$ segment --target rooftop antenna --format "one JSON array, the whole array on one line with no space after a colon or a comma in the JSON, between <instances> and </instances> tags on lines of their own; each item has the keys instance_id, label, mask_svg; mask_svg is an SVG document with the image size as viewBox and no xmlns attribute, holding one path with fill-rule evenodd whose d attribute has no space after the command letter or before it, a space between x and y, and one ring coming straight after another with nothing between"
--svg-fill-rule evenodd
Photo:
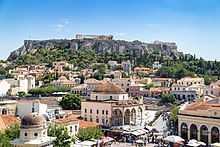
<instances>
[{"instance_id":1,"label":"rooftop antenna","mask_svg":"<svg viewBox=\"0 0 220 147\"><path fill-rule=\"evenodd\" d=\"M33 101L32 106L32 113L35 112L34 103Z\"/></svg>"}]
</instances>

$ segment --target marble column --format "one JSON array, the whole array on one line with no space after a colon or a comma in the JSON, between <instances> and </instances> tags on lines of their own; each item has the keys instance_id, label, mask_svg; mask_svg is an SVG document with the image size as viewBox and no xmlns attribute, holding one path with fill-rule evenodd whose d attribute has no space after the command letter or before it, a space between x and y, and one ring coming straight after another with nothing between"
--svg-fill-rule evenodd
<instances>
[{"instance_id":1,"label":"marble column","mask_svg":"<svg viewBox=\"0 0 220 147\"><path fill-rule=\"evenodd\" d=\"M208 131L208 143L210 146L211 142L211 133L212 132Z\"/></svg>"},{"instance_id":2,"label":"marble column","mask_svg":"<svg viewBox=\"0 0 220 147\"><path fill-rule=\"evenodd\" d=\"M122 126L124 126L125 117L123 113L122 118Z\"/></svg>"}]
</instances>

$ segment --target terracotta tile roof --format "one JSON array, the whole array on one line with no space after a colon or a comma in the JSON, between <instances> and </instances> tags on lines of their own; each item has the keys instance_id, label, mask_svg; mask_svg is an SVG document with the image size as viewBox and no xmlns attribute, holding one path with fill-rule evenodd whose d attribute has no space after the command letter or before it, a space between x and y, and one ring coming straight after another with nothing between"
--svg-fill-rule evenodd
<instances>
[{"instance_id":1,"label":"terracotta tile roof","mask_svg":"<svg viewBox=\"0 0 220 147\"><path fill-rule=\"evenodd\" d=\"M59 78L60 79L52 81L52 83L57 83L58 81L58 83L71 84L77 84L73 81L69 80L64 76L63 76L59 77Z\"/></svg>"},{"instance_id":2,"label":"terracotta tile roof","mask_svg":"<svg viewBox=\"0 0 220 147\"><path fill-rule=\"evenodd\" d=\"M21 123L20 119L19 119L16 117L10 114L6 114L8 115L0 115L0 131L2 131L6 129L12 125L19 124Z\"/></svg>"},{"instance_id":3,"label":"terracotta tile roof","mask_svg":"<svg viewBox=\"0 0 220 147\"><path fill-rule=\"evenodd\" d=\"M115 84L108 81L109 82L104 83L106 84L99 85L98 88L97 86L93 92L96 93L102 93L117 94L126 94L126 92L119 86Z\"/></svg>"},{"instance_id":4,"label":"terracotta tile roof","mask_svg":"<svg viewBox=\"0 0 220 147\"><path fill-rule=\"evenodd\" d=\"M174 83L173 82L172 87L185 87L185 86L180 84Z\"/></svg>"},{"instance_id":5,"label":"terracotta tile roof","mask_svg":"<svg viewBox=\"0 0 220 147\"><path fill-rule=\"evenodd\" d=\"M163 91L159 88L150 88L150 92L161 92Z\"/></svg>"},{"instance_id":6,"label":"terracotta tile roof","mask_svg":"<svg viewBox=\"0 0 220 147\"><path fill-rule=\"evenodd\" d=\"M98 81L96 82L88 82L87 85L98 85L105 84L107 82L105 81Z\"/></svg>"},{"instance_id":7,"label":"terracotta tile roof","mask_svg":"<svg viewBox=\"0 0 220 147\"><path fill-rule=\"evenodd\" d=\"M72 114L68 117L75 119L80 119L81 115L77 114Z\"/></svg>"},{"instance_id":8,"label":"terracotta tile roof","mask_svg":"<svg viewBox=\"0 0 220 147\"><path fill-rule=\"evenodd\" d=\"M100 124L95 122L92 122L81 120L79 122L79 127L82 128L87 128L100 126Z\"/></svg>"},{"instance_id":9,"label":"terracotta tile roof","mask_svg":"<svg viewBox=\"0 0 220 147\"><path fill-rule=\"evenodd\" d=\"M187 77L183 77L185 78L181 78L181 80L189 81L194 80L201 80L205 78L195 78Z\"/></svg>"},{"instance_id":10,"label":"terracotta tile roof","mask_svg":"<svg viewBox=\"0 0 220 147\"><path fill-rule=\"evenodd\" d=\"M133 79L129 78L119 78L121 79L117 79L117 81L128 82L130 80L131 81ZM113 79L114 81L116 80L114 79Z\"/></svg>"},{"instance_id":11,"label":"terracotta tile roof","mask_svg":"<svg viewBox=\"0 0 220 147\"><path fill-rule=\"evenodd\" d=\"M78 121L80 120L70 117L66 118L58 119L55 119L51 121L57 124L63 125L67 124Z\"/></svg>"},{"instance_id":12,"label":"terracotta tile roof","mask_svg":"<svg viewBox=\"0 0 220 147\"><path fill-rule=\"evenodd\" d=\"M191 104L188 104L185 109L186 110L194 110L192 111L201 110L220 110L220 104L212 104L205 102L195 102Z\"/></svg>"}]
</instances>

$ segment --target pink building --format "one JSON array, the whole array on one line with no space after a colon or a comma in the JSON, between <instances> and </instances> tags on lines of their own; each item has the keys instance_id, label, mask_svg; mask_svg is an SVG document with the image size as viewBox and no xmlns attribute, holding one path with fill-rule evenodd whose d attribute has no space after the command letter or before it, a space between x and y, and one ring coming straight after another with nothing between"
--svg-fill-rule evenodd
<instances>
[{"instance_id":1,"label":"pink building","mask_svg":"<svg viewBox=\"0 0 220 147\"><path fill-rule=\"evenodd\" d=\"M142 91L146 90L145 89L145 85L143 84L132 84L134 85L130 85L129 88L129 92L128 92L130 96L134 97L137 96L141 96L142 95Z\"/></svg>"},{"instance_id":2,"label":"pink building","mask_svg":"<svg viewBox=\"0 0 220 147\"><path fill-rule=\"evenodd\" d=\"M220 85L218 84L212 84L209 86L204 87L203 91L203 95L213 95L219 97L220 95Z\"/></svg>"}]
</instances>

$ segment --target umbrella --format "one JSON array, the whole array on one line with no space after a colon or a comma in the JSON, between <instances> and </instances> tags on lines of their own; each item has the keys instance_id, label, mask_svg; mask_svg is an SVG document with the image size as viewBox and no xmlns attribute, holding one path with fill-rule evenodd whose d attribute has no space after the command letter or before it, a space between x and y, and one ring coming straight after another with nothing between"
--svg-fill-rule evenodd
<instances>
[{"instance_id":1,"label":"umbrella","mask_svg":"<svg viewBox=\"0 0 220 147\"><path fill-rule=\"evenodd\" d=\"M189 140L188 144L193 144L198 143L198 141L194 139L190 139L192 140Z\"/></svg>"},{"instance_id":2,"label":"umbrella","mask_svg":"<svg viewBox=\"0 0 220 147\"><path fill-rule=\"evenodd\" d=\"M220 143L216 142L216 143L211 144L211 146L216 147L220 147Z\"/></svg>"},{"instance_id":3,"label":"umbrella","mask_svg":"<svg viewBox=\"0 0 220 147\"><path fill-rule=\"evenodd\" d=\"M170 136L169 136L163 139L166 141L174 143L181 141L184 141L184 139L178 136L172 135Z\"/></svg>"},{"instance_id":4,"label":"umbrella","mask_svg":"<svg viewBox=\"0 0 220 147\"><path fill-rule=\"evenodd\" d=\"M196 147L201 145L197 140L193 139L192 139L188 142L187 146L189 146Z\"/></svg>"},{"instance_id":5,"label":"umbrella","mask_svg":"<svg viewBox=\"0 0 220 147\"><path fill-rule=\"evenodd\" d=\"M136 140L136 143L141 144L145 143L143 142L145 141L138 139L140 140Z\"/></svg>"},{"instance_id":6,"label":"umbrella","mask_svg":"<svg viewBox=\"0 0 220 147\"><path fill-rule=\"evenodd\" d=\"M201 145L204 146L206 146L206 143L199 141L201 142L197 142Z\"/></svg>"}]
</instances>

